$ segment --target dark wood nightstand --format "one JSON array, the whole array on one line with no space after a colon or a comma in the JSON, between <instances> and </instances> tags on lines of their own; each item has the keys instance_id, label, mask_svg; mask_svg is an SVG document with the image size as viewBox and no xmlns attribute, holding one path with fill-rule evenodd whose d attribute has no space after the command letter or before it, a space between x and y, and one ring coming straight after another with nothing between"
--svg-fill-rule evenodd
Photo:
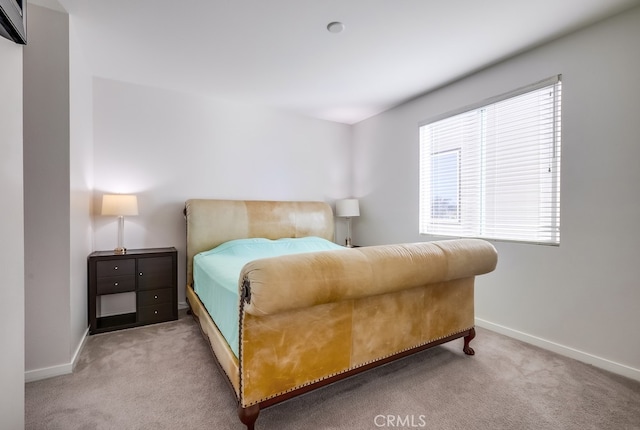
<instances>
[{"instance_id":1,"label":"dark wood nightstand","mask_svg":"<svg viewBox=\"0 0 640 430\"><path fill-rule=\"evenodd\" d=\"M116 254L112 251L96 251L88 256L88 314L90 329L90 334L94 334L178 319L177 302L177 251L174 247L164 248L136 249L128 250L126 254ZM102 295L134 292L136 297L136 312L100 317L96 316L97 302Z\"/></svg>"}]
</instances>

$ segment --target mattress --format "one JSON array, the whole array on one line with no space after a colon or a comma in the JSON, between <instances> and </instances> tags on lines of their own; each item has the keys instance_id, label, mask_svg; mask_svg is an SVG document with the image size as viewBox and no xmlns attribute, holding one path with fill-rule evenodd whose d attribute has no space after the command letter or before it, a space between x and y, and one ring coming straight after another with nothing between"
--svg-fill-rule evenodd
<instances>
[{"instance_id":1,"label":"mattress","mask_svg":"<svg viewBox=\"0 0 640 430\"><path fill-rule=\"evenodd\" d=\"M261 238L239 239L226 242L210 250L196 254L193 261L194 291L198 296L237 358L239 354L239 275L244 265L251 261L259 259L308 252L326 251L344 248L332 242L318 237L305 237L303 238L287 238L272 240Z\"/></svg>"}]
</instances>

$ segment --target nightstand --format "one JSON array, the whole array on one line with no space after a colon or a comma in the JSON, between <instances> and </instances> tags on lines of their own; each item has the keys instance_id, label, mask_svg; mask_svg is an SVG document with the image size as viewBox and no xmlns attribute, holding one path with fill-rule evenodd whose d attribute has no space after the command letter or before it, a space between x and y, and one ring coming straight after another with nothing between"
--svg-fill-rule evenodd
<instances>
[{"instance_id":1,"label":"nightstand","mask_svg":"<svg viewBox=\"0 0 640 430\"><path fill-rule=\"evenodd\" d=\"M178 319L177 302L177 251L174 247L164 248L136 249L128 250L126 254L116 254L112 251L96 251L88 256L88 315L91 335L99 333ZM101 317L97 316L97 302L102 296L121 293L135 293L136 303L135 312L126 313Z\"/></svg>"}]
</instances>

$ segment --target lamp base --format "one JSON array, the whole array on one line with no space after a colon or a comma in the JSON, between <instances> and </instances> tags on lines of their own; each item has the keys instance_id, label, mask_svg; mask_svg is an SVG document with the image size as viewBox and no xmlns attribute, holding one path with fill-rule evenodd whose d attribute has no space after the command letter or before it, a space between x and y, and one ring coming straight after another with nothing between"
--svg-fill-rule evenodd
<instances>
[{"instance_id":1,"label":"lamp base","mask_svg":"<svg viewBox=\"0 0 640 430\"><path fill-rule=\"evenodd\" d=\"M345 247L352 248L353 246L351 242L351 238L346 238L345 241Z\"/></svg>"},{"instance_id":2,"label":"lamp base","mask_svg":"<svg viewBox=\"0 0 640 430\"><path fill-rule=\"evenodd\" d=\"M117 255L121 255L126 254L127 250L126 248L122 247L116 247L113 252Z\"/></svg>"}]
</instances>

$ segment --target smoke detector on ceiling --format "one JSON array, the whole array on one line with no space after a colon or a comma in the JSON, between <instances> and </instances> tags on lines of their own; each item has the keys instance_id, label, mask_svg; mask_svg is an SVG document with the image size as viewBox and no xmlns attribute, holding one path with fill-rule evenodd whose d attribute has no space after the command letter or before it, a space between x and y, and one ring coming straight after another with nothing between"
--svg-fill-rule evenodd
<instances>
[{"instance_id":1,"label":"smoke detector on ceiling","mask_svg":"<svg viewBox=\"0 0 640 430\"><path fill-rule=\"evenodd\" d=\"M340 33L345 29L345 25L341 22L332 22L327 25L327 30L332 33Z\"/></svg>"}]
</instances>

